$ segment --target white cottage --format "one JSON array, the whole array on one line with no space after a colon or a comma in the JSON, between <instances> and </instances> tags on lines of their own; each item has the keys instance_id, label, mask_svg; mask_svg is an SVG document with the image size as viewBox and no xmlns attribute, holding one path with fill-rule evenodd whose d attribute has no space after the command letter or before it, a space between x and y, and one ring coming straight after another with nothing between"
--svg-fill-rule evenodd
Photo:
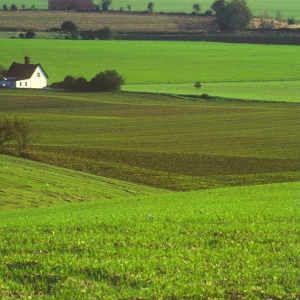
<instances>
[{"instance_id":1,"label":"white cottage","mask_svg":"<svg viewBox=\"0 0 300 300\"><path fill-rule=\"evenodd\" d=\"M30 57L26 56L25 59L25 64L21 64L19 63L13 62L9 69L6 73L4 78L0 78L0 86L4 87L13 88L31 88L42 89L47 87L47 82L48 76L40 64L30 64Z\"/></svg>"}]
</instances>

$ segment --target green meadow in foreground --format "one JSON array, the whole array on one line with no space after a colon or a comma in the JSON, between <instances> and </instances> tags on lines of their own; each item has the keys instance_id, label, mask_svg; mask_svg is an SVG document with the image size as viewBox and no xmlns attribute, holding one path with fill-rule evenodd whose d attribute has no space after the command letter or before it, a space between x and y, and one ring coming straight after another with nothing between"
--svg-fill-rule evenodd
<instances>
[{"instance_id":1,"label":"green meadow in foreground","mask_svg":"<svg viewBox=\"0 0 300 300\"><path fill-rule=\"evenodd\" d=\"M8 90L1 90L0 111L8 115L16 115L29 120L34 127L39 138L29 149L29 154L32 158L51 164L130 182L165 189L181 191L220 187L232 185L247 185L299 180L300 159L299 154L300 107L298 103L245 102L216 100L212 101L194 100L186 100L168 96L132 93L75 93L56 91ZM14 151L13 144L8 151Z\"/></svg>"},{"instance_id":2,"label":"green meadow in foreground","mask_svg":"<svg viewBox=\"0 0 300 300\"><path fill-rule=\"evenodd\" d=\"M300 182L229 188L183 193L173 193L151 196L139 196L125 199L96 201L87 203L58 205L34 209L6 211L0 212L0 298L65 299L184 299L299 299L300 283L299 255L300 213L299 206Z\"/></svg>"}]
</instances>

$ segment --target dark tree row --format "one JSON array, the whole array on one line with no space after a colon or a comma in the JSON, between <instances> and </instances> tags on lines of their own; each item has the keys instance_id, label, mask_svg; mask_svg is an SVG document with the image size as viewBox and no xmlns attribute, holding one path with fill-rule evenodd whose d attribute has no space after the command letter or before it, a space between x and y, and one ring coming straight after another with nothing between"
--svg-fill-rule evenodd
<instances>
[{"instance_id":1,"label":"dark tree row","mask_svg":"<svg viewBox=\"0 0 300 300\"><path fill-rule=\"evenodd\" d=\"M80 77L76 78L72 76L66 76L62 82L58 82L51 84L51 88L64 89L82 91L98 91L102 92L109 91L120 91L122 85L124 85L125 81L124 77L118 74L116 70L107 70L98 74L89 81L87 81L84 77Z\"/></svg>"}]
</instances>

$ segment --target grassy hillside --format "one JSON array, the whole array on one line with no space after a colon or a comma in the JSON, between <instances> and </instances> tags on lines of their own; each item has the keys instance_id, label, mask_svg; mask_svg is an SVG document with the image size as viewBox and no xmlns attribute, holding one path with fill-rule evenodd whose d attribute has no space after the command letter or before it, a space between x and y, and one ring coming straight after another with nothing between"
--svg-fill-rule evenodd
<instances>
[{"instance_id":1,"label":"grassy hillside","mask_svg":"<svg viewBox=\"0 0 300 300\"><path fill-rule=\"evenodd\" d=\"M38 134L42 135L32 148L32 155L46 162L99 175L156 187L175 190L187 190L209 188L232 185L241 185L299 180L300 161L299 152L300 111L298 103L272 103L221 101L192 101L157 95L125 93L73 93L49 91L9 90L1 90L0 109L3 113L28 118L36 128Z\"/></svg>"},{"instance_id":2,"label":"grassy hillside","mask_svg":"<svg viewBox=\"0 0 300 300\"><path fill-rule=\"evenodd\" d=\"M119 181L76 171L69 170L28 160L2 155L0 155L0 164L1 168L0 177L1 186L0 191L0 210L15 208L38 207L40 206L73 202L83 202L87 201L108 199L132 196L132 195L139 196L162 192L161 190Z\"/></svg>"},{"instance_id":3,"label":"grassy hillside","mask_svg":"<svg viewBox=\"0 0 300 300\"><path fill-rule=\"evenodd\" d=\"M297 0L289 0L276 2L267 0L247 0L247 4L253 12L253 14L257 16L262 15L266 10L274 19L277 11L280 10L284 18L293 16L298 19L300 19L299 8L298 6L299 4ZM189 0L177 0L173 1L169 0L162 0L164 1L154 2L154 8L156 12L183 12L190 13L193 11L192 7L195 1ZM126 0L113 0L111 7L112 9L119 10L122 6L124 10L128 10L127 5L130 4L132 10L137 11L142 11L146 10L148 5L149 1L145 0L142 1L138 0L124 1ZM30 8L34 3L37 9L44 9L48 8L48 0L39 0L28 2L29 1L13 0L8 0L3 3L9 6L12 4L17 4L21 9L21 5L25 3L26 8ZM212 0L203 0L200 4L203 12L210 8L210 7L214 1ZM99 1L95 1L94 0L95 4L99 4Z\"/></svg>"},{"instance_id":4,"label":"grassy hillside","mask_svg":"<svg viewBox=\"0 0 300 300\"><path fill-rule=\"evenodd\" d=\"M299 183L282 184L220 189L199 192L181 193L172 193L158 196L136 197L126 199L97 201L89 203L62 205L33 209L0 212L0 280L1 284L0 297L63 299L95 298L120 299L152 299L160 297L166 299L200 298L205 299L233 299L240 298L263 299L298 299L300 286L299 259L299 202L300 188Z\"/></svg>"},{"instance_id":5,"label":"grassy hillside","mask_svg":"<svg viewBox=\"0 0 300 300\"><path fill-rule=\"evenodd\" d=\"M40 62L45 69L49 76L49 83L62 80L66 75L83 76L89 80L99 72L108 69L115 69L126 78L126 84L144 84L136 89L140 91L149 91L147 84L154 84L151 91L163 92L174 89L178 94L185 94L187 86L194 90L193 86L196 81L216 83L222 82L222 84L203 85L201 92L225 97L262 100L277 100L292 101L299 101L299 83L300 77L299 73L300 63L298 57L298 46L253 45L198 42L188 42L96 41L28 40L3 39L3 55L0 64L9 67L12 61L23 62L23 53L18 49L23 49L24 53L31 56L32 63ZM166 90L155 84L175 84L177 86L169 85ZM227 82L238 82L238 84L233 83L227 86ZM262 84L255 82L263 80ZM124 88L130 90L131 86ZM183 83L188 85L177 85ZM177 90L178 86L183 87ZM285 81L294 81L290 83Z\"/></svg>"}]
</instances>

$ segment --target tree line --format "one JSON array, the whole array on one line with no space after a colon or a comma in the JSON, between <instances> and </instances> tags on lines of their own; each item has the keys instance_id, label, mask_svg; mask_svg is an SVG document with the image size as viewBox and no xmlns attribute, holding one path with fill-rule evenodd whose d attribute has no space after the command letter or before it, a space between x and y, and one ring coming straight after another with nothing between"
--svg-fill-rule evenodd
<instances>
[{"instance_id":1,"label":"tree line","mask_svg":"<svg viewBox=\"0 0 300 300\"><path fill-rule=\"evenodd\" d=\"M120 91L121 86L125 84L125 78L118 74L117 70L108 70L99 73L89 81L83 77L75 77L71 75L66 76L63 81L59 82L52 83L50 87L56 89L64 89L82 91L104 92L109 91Z\"/></svg>"}]
</instances>

